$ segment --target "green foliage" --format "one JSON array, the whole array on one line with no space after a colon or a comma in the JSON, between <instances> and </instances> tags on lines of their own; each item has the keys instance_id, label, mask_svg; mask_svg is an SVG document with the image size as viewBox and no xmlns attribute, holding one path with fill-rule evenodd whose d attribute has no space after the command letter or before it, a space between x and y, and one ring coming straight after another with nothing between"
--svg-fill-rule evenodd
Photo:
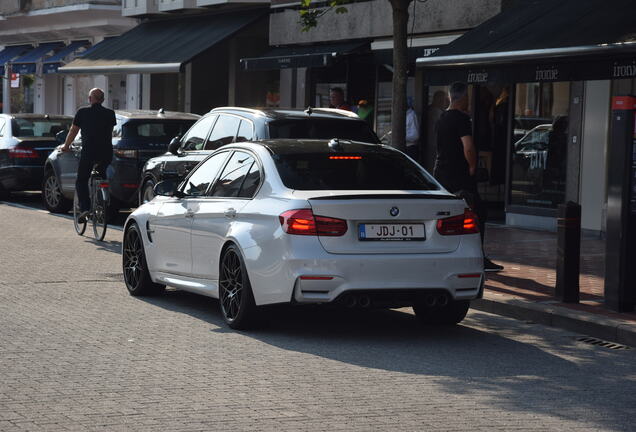
<instances>
[{"instance_id":1,"label":"green foliage","mask_svg":"<svg viewBox=\"0 0 636 432\"><path fill-rule=\"evenodd\" d=\"M300 23L304 32L308 31L312 28L316 27L319 19L333 9L336 14L348 13L348 9L343 5L351 2L353 0L332 0L328 1L327 6L319 8L313 8L312 5L313 0L301 0L300 15Z\"/></svg>"}]
</instances>

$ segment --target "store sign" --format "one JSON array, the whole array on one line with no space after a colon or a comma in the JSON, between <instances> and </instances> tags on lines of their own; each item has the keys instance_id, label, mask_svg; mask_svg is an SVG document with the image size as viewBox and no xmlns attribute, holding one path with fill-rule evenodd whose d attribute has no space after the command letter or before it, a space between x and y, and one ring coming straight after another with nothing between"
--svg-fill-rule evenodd
<instances>
[{"instance_id":1,"label":"store sign","mask_svg":"<svg viewBox=\"0 0 636 432\"><path fill-rule=\"evenodd\" d=\"M612 66L611 74L612 78L631 78L636 77L636 60L632 60L634 61L621 63L615 61Z\"/></svg>"},{"instance_id":2,"label":"store sign","mask_svg":"<svg viewBox=\"0 0 636 432\"><path fill-rule=\"evenodd\" d=\"M11 76L11 82L10 87L13 88L19 88L20 86L20 74L18 73L12 73Z\"/></svg>"},{"instance_id":3,"label":"store sign","mask_svg":"<svg viewBox=\"0 0 636 432\"><path fill-rule=\"evenodd\" d=\"M440 47L426 47L428 48L423 48L421 54L422 57L427 57L438 51Z\"/></svg>"},{"instance_id":4,"label":"store sign","mask_svg":"<svg viewBox=\"0 0 636 432\"><path fill-rule=\"evenodd\" d=\"M488 81L489 73L485 71L476 72L472 71L469 71L467 77L467 82L468 84L472 84L487 83Z\"/></svg>"},{"instance_id":5,"label":"store sign","mask_svg":"<svg viewBox=\"0 0 636 432\"><path fill-rule=\"evenodd\" d=\"M559 68L555 67L545 68L540 68L538 67L535 72L535 81L539 82L544 81L558 81L560 77L559 76Z\"/></svg>"}]
</instances>

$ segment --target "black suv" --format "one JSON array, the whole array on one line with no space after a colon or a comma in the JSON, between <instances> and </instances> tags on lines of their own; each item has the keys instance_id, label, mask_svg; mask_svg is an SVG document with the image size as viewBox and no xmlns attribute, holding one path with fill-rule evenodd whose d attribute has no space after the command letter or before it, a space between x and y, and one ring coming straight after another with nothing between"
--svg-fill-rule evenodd
<instances>
[{"instance_id":1,"label":"black suv","mask_svg":"<svg viewBox=\"0 0 636 432\"><path fill-rule=\"evenodd\" d=\"M110 183L111 211L121 208L136 206L141 168L149 159L165 152L171 139L176 135L184 134L200 117L199 115L165 111L136 110L134 111L116 111L116 125L113 130L113 159L107 170L107 176ZM54 150L47 158L44 169L44 178L42 182L42 199L47 209L52 212L66 212L71 208L75 187L76 176L82 144L81 131L71 146L71 151L63 153Z\"/></svg>"},{"instance_id":2,"label":"black suv","mask_svg":"<svg viewBox=\"0 0 636 432\"><path fill-rule=\"evenodd\" d=\"M310 108L305 110L283 109L252 109L233 107L214 108L189 129L184 136L175 138L170 144L169 152L163 155L149 160L144 167L140 184L139 205L154 198L154 184L165 179L181 179L204 158L223 145L236 142L281 138L302 139L326 139L337 138L370 143L380 143L377 136L366 122L353 113L336 109Z\"/></svg>"}]
</instances>

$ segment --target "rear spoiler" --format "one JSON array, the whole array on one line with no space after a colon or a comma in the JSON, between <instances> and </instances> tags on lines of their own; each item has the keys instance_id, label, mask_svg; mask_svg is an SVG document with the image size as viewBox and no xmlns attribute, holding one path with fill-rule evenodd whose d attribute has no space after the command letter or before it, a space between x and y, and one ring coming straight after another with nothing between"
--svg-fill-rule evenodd
<instances>
[{"instance_id":1,"label":"rear spoiler","mask_svg":"<svg viewBox=\"0 0 636 432\"><path fill-rule=\"evenodd\" d=\"M398 199L408 199L451 200L462 200L462 198L449 194L440 195L430 194L361 194L359 195L338 195L314 197L308 199L311 200L340 200L363 199L389 199L393 200Z\"/></svg>"}]
</instances>

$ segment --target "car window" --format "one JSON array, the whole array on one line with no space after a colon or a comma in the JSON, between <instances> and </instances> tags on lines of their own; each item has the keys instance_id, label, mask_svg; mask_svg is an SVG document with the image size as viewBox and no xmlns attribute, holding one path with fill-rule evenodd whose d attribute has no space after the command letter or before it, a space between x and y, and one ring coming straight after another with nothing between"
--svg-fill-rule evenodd
<instances>
[{"instance_id":1,"label":"car window","mask_svg":"<svg viewBox=\"0 0 636 432\"><path fill-rule=\"evenodd\" d=\"M117 117L116 120L116 124L113 129L112 135L113 137L118 138L122 136L122 122L123 122L121 118Z\"/></svg>"},{"instance_id":2,"label":"car window","mask_svg":"<svg viewBox=\"0 0 636 432\"><path fill-rule=\"evenodd\" d=\"M149 120L143 121L136 120L127 122L123 126L123 138L148 138L168 140L175 137L175 136L182 135L193 125L194 121L188 120Z\"/></svg>"},{"instance_id":3,"label":"car window","mask_svg":"<svg viewBox=\"0 0 636 432\"><path fill-rule=\"evenodd\" d=\"M71 125L72 119L60 119L46 118L16 118L12 120L12 132L14 137L54 137L60 131L69 129Z\"/></svg>"},{"instance_id":4,"label":"car window","mask_svg":"<svg viewBox=\"0 0 636 432\"><path fill-rule=\"evenodd\" d=\"M249 141L253 140L253 126L251 122L247 120L243 119L240 124L238 132L236 138L236 142L240 142Z\"/></svg>"},{"instance_id":5,"label":"car window","mask_svg":"<svg viewBox=\"0 0 636 432\"><path fill-rule=\"evenodd\" d=\"M278 154L273 157L282 181L287 188L299 190L439 190L432 177L419 166L401 153L388 150L374 152L364 152L355 154L311 153L298 153Z\"/></svg>"},{"instance_id":6,"label":"car window","mask_svg":"<svg viewBox=\"0 0 636 432\"><path fill-rule=\"evenodd\" d=\"M240 191L238 195L240 197L249 198L253 197L257 190L260 183L261 175L259 166L255 161L251 167L244 181Z\"/></svg>"},{"instance_id":7,"label":"car window","mask_svg":"<svg viewBox=\"0 0 636 432\"><path fill-rule=\"evenodd\" d=\"M189 176L183 189L183 191L186 195L193 196L203 196L212 182L214 181L228 154L228 152L222 152L212 156L204 162Z\"/></svg>"},{"instance_id":8,"label":"car window","mask_svg":"<svg viewBox=\"0 0 636 432\"><path fill-rule=\"evenodd\" d=\"M202 150L204 147L205 140L210 130L218 116L216 115L210 115L201 119L190 128L182 140L182 149L186 151L198 150Z\"/></svg>"},{"instance_id":9,"label":"car window","mask_svg":"<svg viewBox=\"0 0 636 432\"><path fill-rule=\"evenodd\" d=\"M299 139L326 139L337 138L356 141L372 143L379 143L379 140L366 121L350 119L314 118L299 118L297 119L290 119L273 121L268 124L270 138Z\"/></svg>"},{"instance_id":10,"label":"car window","mask_svg":"<svg viewBox=\"0 0 636 432\"><path fill-rule=\"evenodd\" d=\"M220 115L218 121L215 125L205 146L205 150L214 150L226 144L233 142L238 130L240 118L234 116L224 115Z\"/></svg>"},{"instance_id":11,"label":"car window","mask_svg":"<svg viewBox=\"0 0 636 432\"><path fill-rule=\"evenodd\" d=\"M5 121L2 119L0 119L0 137L4 136Z\"/></svg>"},{"instance_id":12,"label":"car window","mask_svg":"<svg viewBox=\"0 0 636 432\"><path fill-rule=\"evenodd\" d=\"M252 156L244 152L237 151L231 157L218 179L212 192L212 196L223 197L238 197L246 177L255 161Z\"/></svg>"}]
</instances>

